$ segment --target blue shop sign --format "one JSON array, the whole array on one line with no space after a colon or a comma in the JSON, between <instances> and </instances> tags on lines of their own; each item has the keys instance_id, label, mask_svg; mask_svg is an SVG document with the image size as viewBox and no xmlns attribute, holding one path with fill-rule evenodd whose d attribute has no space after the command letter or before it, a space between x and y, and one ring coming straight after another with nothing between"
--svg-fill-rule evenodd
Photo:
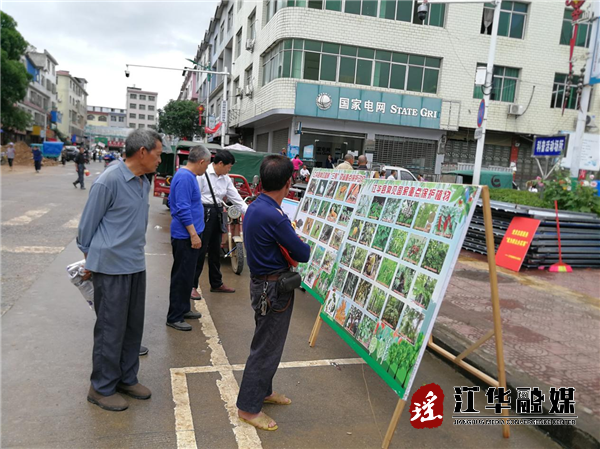
<instances>
[{"instance_id":1,"label":"blue shop sign","mask_svg":"<svg viewBox=\"0 0 600 449\"><path fill-rule=\"evenodd\" d=\"M541 137L536 137L534 141L533 150L533 156L535 157L560 156L563 150L566 149L566 142L567 136L563 136Z\"/></svg>"},{"instance_id":2,"label":"blue shop sign","mask_svg":"<svg viewBox=\"0 0 600 449\"><path fill-rule=\"evenodd\" d=\"M315 84L297 83L296 94L295 115L359 121L396 125L436 129L440 129L440 121L442 100L437 98L425 97L351 88Z\"/></svg>"}]
</instances>

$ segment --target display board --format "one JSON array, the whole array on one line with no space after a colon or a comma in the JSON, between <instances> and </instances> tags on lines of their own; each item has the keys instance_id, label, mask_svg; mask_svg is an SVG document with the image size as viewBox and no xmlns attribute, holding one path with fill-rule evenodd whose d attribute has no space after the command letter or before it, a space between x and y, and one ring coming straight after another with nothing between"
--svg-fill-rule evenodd
<instances>
[{"instance_id":1,"label":"display board","mask_svg":"<svg viewBox=\"0 0 600 449\"><path fill-rule=\"evenodd\" d=\"M324 305L321 316L403 399L407 397L456 262L480 192L478 187L453 184L379 180L366 178L356 183L356 195L343 200L335 196L340 183L333 171L317 171L320 180L313 189L309 188L301 204L297 217L304 225L298 230L301 236L311 247L311 259L300 267L304 287ZM322 206L332 189L331 204ZM334 204L337 217L328 215Z\"/></svg>"}]
</instances>

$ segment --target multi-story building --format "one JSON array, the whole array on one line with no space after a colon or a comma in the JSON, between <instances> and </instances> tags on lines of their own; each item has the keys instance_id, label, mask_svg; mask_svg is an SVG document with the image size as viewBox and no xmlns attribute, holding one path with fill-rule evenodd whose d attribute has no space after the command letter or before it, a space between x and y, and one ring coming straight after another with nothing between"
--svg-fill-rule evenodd
<instances>
[{"instance_id":1,"label":"multi-story building","mask_svg":"<svg viewBox=\"0 0 600 449\"><path fill-rule=\"evenodd\" d=\"M220 4L200 46L201 63L221 71L225 66L232 73L229 96L229 134L236 134L258 151L278 152L288 145L299 147L301 158L305 146L314 145L314 164L320 167L329 153L339 159L347 150L365 153L375 161L405 167L424 174L439 173L441 162L473 162L476 145L474 135L482 89L474 84L477 67L485 65L489 49L493 10L485 3L432 5L424 22L417 17L417 0L299 0L236 1ZM506 2L502 4L483 165L517 165L517 180L529 179L537 174L537 166L530 156L533 137L574 129L578 102L575 85L567 85L570 34L572 29L569 9L559 2ZM207 97L208 111L218 116L222 95L223 77L199 77L199 101ZM575 51L575 75L579 74L590 39L591 25L580 24ZM589 114L600 114L600 96L593 94ZM565 103L565 92L572 93Z\"/></svg>"},{"instance_id":2,"label":"multi-story building","mask_svg":"<svg viewBox=\"0 0 600 449\"><path fill-rule=\"evenodd\" d=\"M21 132L28 136L28 139L33 142L43 141L44 137L52 140L54 136L55 123L59 117L56 115L57 107L56 68L58 63L46 49L44 52L28 51L22 58L22 60L32 78L28 88L26 96L22 101L18 103L18 107L27 112L31 115L32 121L29 127Z\"/></svg>"},{"instance_id":3,"label":"multi-story building","mask_svg":"<svg viewBox=\"0 0 600 449\"><path fill-rule=\"evenodd\" d=\"M130 128L157 128L158 119L157 104L157 99L158 93L146 91L136 87L127 87L126 98L126 126Z\"/></svg>"},{"instance_id":4,"label":"multi-story building","mask_svg":"<svg viewBox=\"0 0 600 449\"><path fill-rule=\"evenodd\" d=\"M91 126L104 126L118 128L122 128L126 127L126 109L112 108L96 106L87 106L87 124Z\"/></svg>"},{"instance_id":5,"label":"multi-story building","mask_svg":"<svg viewBox=\"0 0 600 449\"><path fill-rule=\"evenodd\" d=\"M58 99L58 109L63 118L58 124L58 128L62 133L78 143L83 142L87 116L87 93L86 89L87 81L83 78L72 76L69 71L57 71Z\"/></svg>"}]
</instances>

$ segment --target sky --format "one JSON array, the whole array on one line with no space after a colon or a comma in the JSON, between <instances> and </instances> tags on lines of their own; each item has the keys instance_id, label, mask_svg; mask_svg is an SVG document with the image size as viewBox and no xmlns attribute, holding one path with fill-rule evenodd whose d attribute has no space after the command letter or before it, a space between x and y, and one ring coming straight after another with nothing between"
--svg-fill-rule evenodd
<instances>
[{"instance_id":1,"label":"sky","mask_svg":"<svg viewBox=\"0 0 600 449\"><path fill-rule=\"evenodd\" d=\"M127 79L124 73L126 63L181 68L192 65L184 58L194 58L219 1L168 2L98 1L40 1L34 2L1 0L2 11L12 16L18 23L17 28L24 38L39 51L47 50L57 61L59 70L67 70L74 76L87 79L88 105L118 108L125 108L126 87L134 85L145 90L158 92L158 108L163 107L171 99L177 99L183 81L182 72L130 67L131 76Z\"/></svg>"}]
</instances>

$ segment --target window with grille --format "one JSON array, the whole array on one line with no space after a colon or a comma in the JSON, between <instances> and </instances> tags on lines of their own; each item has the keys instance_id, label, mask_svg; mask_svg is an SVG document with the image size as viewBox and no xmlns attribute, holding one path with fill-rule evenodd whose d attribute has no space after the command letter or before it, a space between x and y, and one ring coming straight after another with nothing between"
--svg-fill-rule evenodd
<instances>
[{"instance_id":1,"label":"window with grille","mask_svg":"<svg viewBox=\"0 0 600 449\"><path fill-rule=\"evenodd\" d=\"M512 38L523 39L524 33L527 17L528 5L525 3L509 1L502 1L500 16L498 27L498 35ZM487 34L491 36L494 11L495 6L490 3L486 3L484 7L481 28L481 34Z\"/></svg>"},{"instance_id":2,"label":"window with grille","mask_svg":"<svg viewBox=\"0 0 600 449\"><path fill-rule=\"evenodd\" d=\"M568 83L568 75L556 73L553 86L551 101L551 108L558 108L562 109L564 103L565 109L578 109L579 103L579 97L577 93L577 85L580 81L580 77L574 75L570 83ZM568 97L566 98L566 93L568 93Z\"/></svg>"},{"instance_id":3,"label":"window with grille","mask_svg":"<svg viewBox=\"0 0 600 449\"><path fill-rule=\"evenodd\" d=\"M434 173L437 145L437 141L433 140L393 136L375 135L375 148L374 161L388 165L404 167L414 173Z\"/></svg>"},{"instance_id":4,"label":"window with grille","mask_svg":"<svg viewBox=\"0 0 600 449\"><path fill-rule=\"evenodd\" d=\"M573 27L572 14L573 10L567 8L564 12L560 40L560 45L569 45L573 34ZM591 28L591 24L584 23L580 23L575 41L575 46L588 48L590 43Z\"/></svg>"},{"instance_id":5,"label":"window with grille","mask_svg":"<svg viewBox=\"0 0 600 449\"><path fill-rule=\"evenodd\" d=\"M511 103L515 101L517 84L519 80L519 69L499 66L494 66L493 71L493 78L490 99L496 101L509 102ZM474 85L474 89L473 98L483 99L483 86ZM478 64L478 68L484 66L483 64Z\"/></svg>"}]
</instances>

